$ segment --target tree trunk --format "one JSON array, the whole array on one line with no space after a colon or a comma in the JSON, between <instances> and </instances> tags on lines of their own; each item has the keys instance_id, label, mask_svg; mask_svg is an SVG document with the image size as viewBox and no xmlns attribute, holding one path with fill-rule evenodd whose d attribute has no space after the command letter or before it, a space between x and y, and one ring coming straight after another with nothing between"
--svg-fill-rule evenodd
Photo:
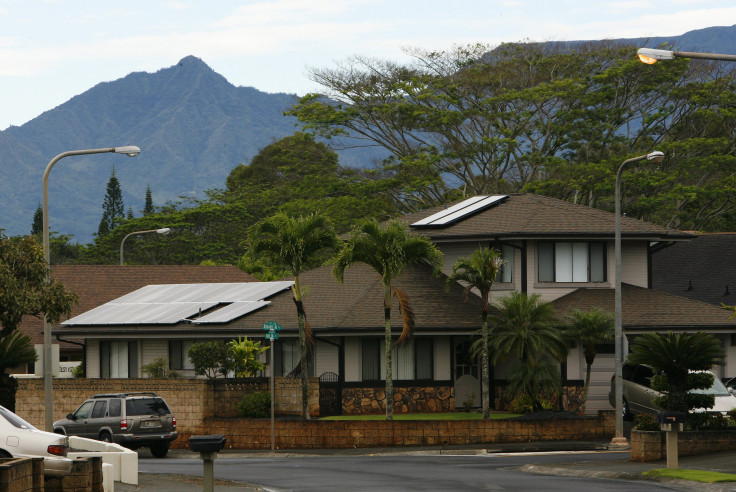
<instances>
[{"instance_id":1,"label":"tree trunk","mask_svg":"<svg viewBox=\"0 0 736 492\"><path fill-rule=\"evenodd\" d=\"M490 395L489 390L490 386L489 381L489 352L488 348L489 336L489 330L487 320L487 312L482 312L482 376L482 419L489 419L490 415Z\"/></svg>"},{"instance_id":2,"label":"tree trunk","mask_svg":"<svg viewBox=\"0 0 736 492\"><path fill-rule=\"evenodd\" d=\"M393 420L394 399L393 390L392 363L392 345L391 322L390 316L391 314L391 297L390 286L384 286L385 291L384 304L385 330L385 368L386 372L385 379L386 417L386 420Z\"/></svg>"}]
</instances>

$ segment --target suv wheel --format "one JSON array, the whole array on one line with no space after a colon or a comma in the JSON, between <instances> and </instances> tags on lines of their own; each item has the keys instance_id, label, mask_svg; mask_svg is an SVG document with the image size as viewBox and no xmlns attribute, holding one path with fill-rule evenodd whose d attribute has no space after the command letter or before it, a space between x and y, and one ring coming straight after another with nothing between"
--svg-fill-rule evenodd
<instances>
[{"instance_id":1,"label":"suv wheel","mask_svg":"<svg viewBox=\"0 0 736 492\"><path fill-rule=\"evenodd\" d=\"M157 458L163 458L167 455L169 448L169 442L157 444L151 446L150 449L153 456Z\"/></svg>"},{"instance_id":2,"label":"suv wheel","mask_svg":"<svg viewBox=\"0 0 736 492\"><path fill-rule=\"evenodd\" d=\"M100 434L99 440L103 442L110 443L112 443L113 442L110 433L106 432L104 432Z\"/></svg>"}]
</instances>

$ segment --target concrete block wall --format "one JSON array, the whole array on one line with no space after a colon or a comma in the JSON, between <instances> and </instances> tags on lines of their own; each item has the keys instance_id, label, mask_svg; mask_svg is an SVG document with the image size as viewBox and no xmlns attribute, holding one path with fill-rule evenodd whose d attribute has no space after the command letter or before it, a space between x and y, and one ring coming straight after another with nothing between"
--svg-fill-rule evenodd
<instances>
[{"instance_id":1,"label":"concrete block wall","mask_svg":"<svg viewBox=\"0 0 736 492\"><path fill-rule=\"evenodd\" d=\"M43 458L9 458L5 459L0 459L0 490L10 492L43 491L44 480L43 471Z\"/></svg>"},{"instance_id":2,"label":"concrete block wall","mask_svg":"<svg viewBox=\"0 0 736 492\"><path fill-rule=\"evenodd\" d=\"M684 456L699 455L714 452L736 449L736 430L708 430L706 431L691 431L678 433L678 456ZM645 462L658 461L666 458L666 433L661 431L643 431L633 430L631 434L630 447L630 456L632 461Z\"/></svg>"}]
</instances>

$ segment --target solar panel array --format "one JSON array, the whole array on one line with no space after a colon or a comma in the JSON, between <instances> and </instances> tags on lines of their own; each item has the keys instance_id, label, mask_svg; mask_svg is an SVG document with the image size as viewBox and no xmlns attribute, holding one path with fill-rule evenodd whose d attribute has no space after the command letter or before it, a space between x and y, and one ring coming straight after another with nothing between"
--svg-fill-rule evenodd
<instances>
[{"instance_id":1,"label":"solar panel array","mask_svg":"<svg viewBox=\"0 0 736 492\"><path fill-rule=\"evenodd\" d=\"M213 323L226 323L270 304L264 299L290 288L294 283L290 281L272 282L180 284L149 285L63 322L62 325L124 325L147 324L174 324L184 321L200 324Z\"/></svg>"},{"instance_id":2,"label":"solar panel array","mask_svg":"<svg viewBox=\"0 0 736 492\"><path fill-rule=\"evenodd\" d=\"M494 195L490 196L475 196L411 224L411 227L443 227L451 224L469 216L498 204L508 198L508 195Z\"/></svg>"}]
</instances>

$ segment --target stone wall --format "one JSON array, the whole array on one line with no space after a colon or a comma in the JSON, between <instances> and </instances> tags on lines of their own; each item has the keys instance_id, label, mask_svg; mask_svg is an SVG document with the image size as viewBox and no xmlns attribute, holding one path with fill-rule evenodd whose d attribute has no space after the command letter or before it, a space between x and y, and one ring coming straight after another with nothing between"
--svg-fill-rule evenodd
<instances>
[{"instance_id":1,"label":"stone wall","mask_svg":"<svg viewBox=\"0 0 736 492\"><path fill-rule=\"evenodd\" d=\"M708 430L706 431L690 431L678 433L678 456L684 456L699 455L714 452L736 449L736 430ZM643 431L633 430L631 434L630 445L631 450L630 455L632 461L643 462L658 461L666 458L666 433L661 431Z\"/></svg>"},{"instance_id":2,"label":"stone wall","mask_svg":"<svg viewBox=\"0 0 736 492\"><path fill-rule=\"evenodd\" d=\"M43 491L44 480L43 471L43 458L2 458L0 461L0 490L7 492L18 492Z\"/></svg>"},{"instance_id":3,"label":"stone wall","mask_svg":"<svg viewBox=\"0 0 736 492\"><path fill-rule=\"evenodd\" d=\"M435 412L451 412L455 410L455 401L453 388L446 386L439 386L435 387L394 387L394 413ZM371 414L385 413L385 387L368 388L362 387L357 388L345 387L342 391L342 407L344 415Z\"/></svg>"},{"instance_id":4,"label":"stone wall","mask_svg":"<svg viewBox=\"0 0 736 492\"><path fill-rule=\"evenodd\" d=\"M615 432L615 420L612 412L599 412L598 417L584 417L573 419L518 420L404 421L317 421L276 421L274 427L276 449L331 448L351 448L370 447L490 444L500 442L521 442L536 441L610 439ZM223 434L227 437L226 447L233 449L270 449L270 419L207 419L206 426L212 434Z\"/></svg>"}]
</instances>

